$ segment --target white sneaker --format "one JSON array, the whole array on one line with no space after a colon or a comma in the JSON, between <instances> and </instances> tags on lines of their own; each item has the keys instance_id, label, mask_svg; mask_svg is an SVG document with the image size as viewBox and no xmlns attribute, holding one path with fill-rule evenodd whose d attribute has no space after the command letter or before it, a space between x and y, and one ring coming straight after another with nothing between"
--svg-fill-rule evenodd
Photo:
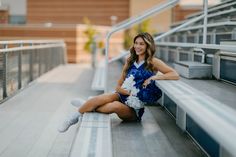
<instances>
[{"instance_id":1,"label":"white sneaker","mask_svg":"<svg viewBox=\"0 0 236 157\"><path fill-rule=\"evenodd\" d=\"M75 98L77 99L73 99L71 102L72 105L78 108L83 105L86 101L85 100L80 98Z\"/></svg>"},{"instance_id":2,"label":"white sneaker","mask_svg":"<svg viewBox=\"0 0 236 157\"><path fill-rule=\"evenodd\" d=\"M58 128L58 131L62 133L63 132L67 131L68 130L70 126L76 124L79 120L80 115L81 117L81 113L77 112L75 113L74 113L70 115L69 116Z\"/></svg>"}]
</instances>

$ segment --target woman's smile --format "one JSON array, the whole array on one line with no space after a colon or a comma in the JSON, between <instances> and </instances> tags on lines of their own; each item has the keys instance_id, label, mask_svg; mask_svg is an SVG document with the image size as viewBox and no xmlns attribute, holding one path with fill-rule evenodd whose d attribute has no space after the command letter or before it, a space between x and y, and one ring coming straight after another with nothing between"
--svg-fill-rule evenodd
<instances>
[{"instance_id":1,"label":"woman's smile","mask_svg":"<svg viewBox=\"0 0 236 157\"><path fill-rule=\"evenodd\" d=\"M145 54L146 48L147 46L143 39L140 37L139 37L135 40L134 47L135 51L137 55L141 55Z\"/></svg>"}]
</instances>

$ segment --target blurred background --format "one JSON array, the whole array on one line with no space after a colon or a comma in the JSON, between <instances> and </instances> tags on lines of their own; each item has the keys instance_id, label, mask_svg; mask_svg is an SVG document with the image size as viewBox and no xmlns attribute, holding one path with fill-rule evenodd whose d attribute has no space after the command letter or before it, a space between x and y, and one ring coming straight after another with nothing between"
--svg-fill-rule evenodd
<instances>
[{"instance_id":1,"label":"blurred background","mask_svg":"<svg viewBox=\"0 0 236 157\"><path fill-rule=\"evenodd\" d=\"M137 16L147 9L166 1L163 0L85 0L39 0L0 0L0 40L31 39L62 39L66 42L67 48L67 59L69 63L76 63L91 62L91 44L96 39L101 56L104 51L105 36L111 26L133 16ZM147 31L155 35L168 30L173 22L174 23L184 20L186 16L195 12L202 10L202 1L196 0L181 0L179 4L172 9L167 10L151 18L146 20L140 24L135 26L124 32L115 33L110 42L110 56L116 56L123 49L129 49L134 35L138 32L143 31ZM208 0L209 6L217 4L221 1L219 0Z\"/></svg>"}]
</instances>

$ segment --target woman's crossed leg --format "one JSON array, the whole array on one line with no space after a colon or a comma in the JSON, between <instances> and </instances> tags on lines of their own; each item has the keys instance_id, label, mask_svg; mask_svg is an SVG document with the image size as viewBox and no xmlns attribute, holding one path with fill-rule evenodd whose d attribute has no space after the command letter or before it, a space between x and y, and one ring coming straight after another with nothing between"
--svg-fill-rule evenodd
<instances>
[{"instance_id":1,"label":"woman's crossed leg","mask_svg":"<svg viewBox=\"0 0 236 157\"><path fill-rule=\"evenodd\" d=\"M110 94L103 94L90 99L79 108L79 112L81 113L95 111L102 113L106 113L108 114L112 113L116 113L120 119L121 118L123 120L135 120L136 118L136 116L135 111L126 105L118 101L119 99L119 98L118 94L114 93Z\"/></svg>"},{"instance_id":2,"label":"woman's crossed leg","mask_svg":"<svg viewBox=\"0 0 236 157\"><path fill-rule=\"evenodd\" d=\"M92 98L87 101L78 108L78 112L74 113L59 126L58 129L59 132L63 132L67 131L70 126L77 123L78 121L78 119L83 113L88 112L96 111L97 112L110 114L111 113L116 113L120 119L127 121L133 121L137 118L134 110L126 105L118 101L120 99L119 98L118 94L114 93L109 93L111 94L103 94Z\"/></svg>"}]
</instances>

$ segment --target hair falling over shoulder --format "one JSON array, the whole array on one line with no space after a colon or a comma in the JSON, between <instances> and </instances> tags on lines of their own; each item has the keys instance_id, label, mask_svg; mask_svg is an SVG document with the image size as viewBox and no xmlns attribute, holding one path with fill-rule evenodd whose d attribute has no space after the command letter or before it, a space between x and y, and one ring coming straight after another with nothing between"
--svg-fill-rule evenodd
<instances>
[{"instance_id":1,"label":"hair falling over shoulder","mask_svg":"<svg viewBox=\"0 0 236 157\"><path fill-rule=\"evenodd\" d=\"M145 54L145 68L152 71L155 69L153 69L152 60L156 50L154 40L152 36L148 33L146 32L142 32L144 33L141 33L135 36L133 40L133 44L134 44L137 38L141 37L144 41L146 43L147 47ZM135 51L134 47L133 45L130 49L130 56L127 60L127 69L126 67L125 72L126 74L128 70L133 63L138 60L138 56Z\"/></svg>"}]
</instances>

